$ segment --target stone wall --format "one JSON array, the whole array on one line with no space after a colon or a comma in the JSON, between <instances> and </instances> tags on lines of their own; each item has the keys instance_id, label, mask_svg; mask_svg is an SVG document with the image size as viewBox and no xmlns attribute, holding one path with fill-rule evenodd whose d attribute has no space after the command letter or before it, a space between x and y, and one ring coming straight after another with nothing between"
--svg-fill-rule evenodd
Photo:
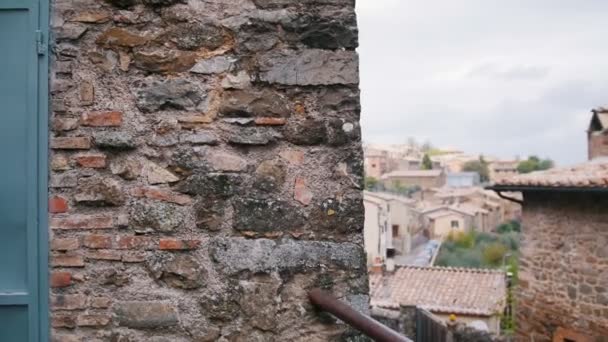
<instances>
[{"instance_id":1,"label":"stone wall","mask_svg":"<svg viewBox=\"0 0 608 342\"><path fill-rule=\"evenodd\" d=\"M537 193L524 193L525 201L523 215L523 236L519 276L519 283L516 296L517 323L518 335L522 341L552 341L552 337L559 328L575 331L593 337L608 336L608 213L606 209L608 205L608 194L595 193L561 193L557 192Z\"/></svg>"},{"instance_id":2,"label":"stone wall","mask_svg":"<svg viewBox=\"0 0 608 342\"><path fill-rule=\"evenodd\" d=\"M366 308L368 287L363 249L362 162L359 121L357 34L353 0L55 0L52 5L52 112L50 202L52 333L54 341L327 341L353 334L331 319L321 319L307 301L307 289L320 286L361 308Z\"/></svg>"},{"instance_id":3,"label":"stone wall","mask_svg":"<svg viewBox=\"0 0 608 342\"><path fill-rule=\"evenodd\" d=\"M589 155L589 159L592 159L600 157L608 157L608 132L592 132L594 133L589 133L588 150Z\"/></svg>"}]
</instances>

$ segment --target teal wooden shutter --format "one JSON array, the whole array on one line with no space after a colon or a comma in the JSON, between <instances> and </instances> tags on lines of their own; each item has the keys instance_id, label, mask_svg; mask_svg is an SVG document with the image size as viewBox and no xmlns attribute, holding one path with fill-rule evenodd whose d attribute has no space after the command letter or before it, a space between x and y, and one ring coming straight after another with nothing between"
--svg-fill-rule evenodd
<instances>
[{"instance_id":1,"label":"teal wooden shutter","mask_svg":"<svg viewBox=\"0 0 608 342\"><path fill-rule=\"evenodd\" d=\"M45 32L40 25L47 25L47 16L41 16L42 12L47 13L46 4L42 10L37 0L0 0L0 342L48 341L48 303L46 207L47 161L47 60L44 49Z\"/></svg>"}]
</instances>

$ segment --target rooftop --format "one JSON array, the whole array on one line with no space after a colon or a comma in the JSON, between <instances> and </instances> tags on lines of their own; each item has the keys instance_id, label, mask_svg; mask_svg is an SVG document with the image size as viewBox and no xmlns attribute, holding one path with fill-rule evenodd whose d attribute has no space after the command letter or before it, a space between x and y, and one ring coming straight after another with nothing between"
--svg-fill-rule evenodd
<instances>
[{"instance_id":1,"label":"rooftop","mask_svg":"<svg viewBox=\"0 0 608 342\"><path fill-rule=\"evenodd\" d=\"M401 305L411 305L421 307L433 312L488 316L501 313L505 305L506 297L506 282L504 272L494 270L436 267L399 266L392 274L380 275L374 274L370 275L370 290L372 307L396 309Z\"/></svg>"},{"instance_id":2,"label":"rooftop","mask_svg":"<svg viewBox=\"0 0 608 342\"><path fill-rule=\"evenodd\" d=\"M435 169L433 170L407 170L395 171L384 174L381 178L384 179L388 178L401 177L438 177L442 174L442 170Z\"/></svg>"},{"instance_id":3,"label":"rooftop","mask_svg":"<svg viewBox=\"0 0 608 342\"><path fill-rule=\"evenodd\" d=\"M544 171L540 171L519 175L498 180L489 188L497 190L508 190L517 191L532 190L540 188L550 190L554 189L557 190L567 188L583 190L596 189L608 189L608 157L602 157L576 166L556 168Z\"/></svg>"}]
</instances>

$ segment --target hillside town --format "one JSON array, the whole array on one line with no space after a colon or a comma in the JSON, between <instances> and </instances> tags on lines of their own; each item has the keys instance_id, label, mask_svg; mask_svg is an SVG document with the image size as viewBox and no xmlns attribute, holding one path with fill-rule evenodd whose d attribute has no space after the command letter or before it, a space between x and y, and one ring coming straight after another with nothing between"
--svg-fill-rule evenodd
<instances>
[{"instance_id":1,"label":"hillside town","mask_svg":"<svg viewBox=\"0 0 608 342\"><path fill-rule=\"evenodd\" d=\"M445 327L460 325L485 334L483 341L568 341L587 342L606 341L608 337L608 235L605 210L608 179L608 110L601 108L592 111L587 137L589 162L571 167L554 168L551 161L531 157L526 160L503 160L455 151L423 151L415 145L365 145L365 245L370 276L371 311L373 316L407 336L416 336L421 310ZM472 171L481 164L486 170ZM538 162L530 169L530 161Z\"/></svg>"}]
</instances>

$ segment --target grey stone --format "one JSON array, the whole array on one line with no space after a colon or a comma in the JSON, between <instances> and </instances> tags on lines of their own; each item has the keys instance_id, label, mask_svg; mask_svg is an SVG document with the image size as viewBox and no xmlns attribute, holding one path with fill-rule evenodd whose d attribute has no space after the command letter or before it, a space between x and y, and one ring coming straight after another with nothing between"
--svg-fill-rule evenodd
<instances>
[{"instance_id":1,"label":"grey stone","mask_svg":"<svg viewBox=\"0 0 608 342\"><path fill-rule=\"evenodd\" d=\"M245 127L237 130L232 130L228 132L226 136L228 141L233 144L240 145L265 145L270 143L274 141L282 135L273 130L269 128L257 127Z\"/></svg>"},{"instance_id":2,"label":"grey stone","mask_svg":"<svg viewBox=\"0 0 608 342\"><path fill-rule=\"evenodd\" d=\"M163 167L151 161L147 160L142 160L142 173L147 179L149 184L161 184L177 182L181 179L172 173Z\"/></svg>"},{"instance_id":3,"label":"grey stone","mask_svg":"<svg viewBox=\"0 0 608 342\"><path fill-rule=\"evenodd\" d=\"M120 182L112 179L92 177L81 181L77 188L77 192L74 196L74 200L78 203L93 206L119 206L125 203L125 196Z\"/></svg>"},{"instance_id":4,"label":"grey stone","mask_svg":"<svg viewBox=\"0 0 608 342\"><path fill-rule=\"evenodd\" d=\"M256 119L247 117L248 118L225 118L221 121L229 124L235 124L243 126L249 125L253 123L254 123L255 120Z\"/></svg>"},{"instance_id":5,"label":"grey stone","mask_svg":"<svg viewBox=\"0 0 608 342\"><path fill-rule=\"evenodd\" d=\"M173 232L183 227L186 213L185 208L175 205L163 202L136 202L130 209L130 213L131 223L136 227L146 230L151 229L158 232L169 233Z\"/></svg>"},{"instance_id":6,"label":"grey stone","mask_svg":"<svg viewBox=\"0 0 608 342\"><path fill-rule=\"evenodd\" d=\"M251 232L260 234L287 231L292 230L297 231L302 229L305 223L305 220L301 212L295 207L284 201L277 199L264 199L240 197L234 200L233 205L235 213L234 222L234 227L237 231L246 232Z\"/></svg>"},{"instance_id":7,"label":"grey stone","mask_svg":"<svg viewBox=\"0 0 608 342\"><path fill-rule=\"evenodd\" d=\"M225 201L221 200L210 200L206 198L204 200L200 200L195 204L194 209L195 214L196 224L199 229L203 229L211 231L217 231L221 229L222 224L224 221L224 217L223 217L226 205Z\"/></svg>"},{"instance_id":8,"label":"grey stone","mask_svg":"<svg viewBox=\"0 0 608 342\"><path fill-rule=\"evenodd\" d=\"M231 70L236 60L236 59L230 57L222 56L217 56L207 59L201 60L194 65L194 67L189 71L193 73L204 74L214 74L223 73Z\"/></svg>"},{"instance_id":9,"label":"grey stone","mask_svg":"<svg viewBox=\"0 0 608 342\"><path fill-rule=\"evenodd\" d=\"M198 131L198 132L182 134L179 139L181 143L190 143L196 145L218 145L218 139L214 132L208 131Z\"/></svg>"},{"instance_id":10,"label":"grey stone","mask_svg":"<svg viewBox=\"0 0 608 342\"><path fill-rule=\"evenodd\" d=\"M129 180L133 180L139 177L142 173L142 163L138 159L134 158L124 158L126 159L117 160L113 161L110 165L110 169L113 175L117 175L124 179Z\"/></svg>"},{"instance_id":11,"label":"grey stone","mask_svg":"<svg viewBox=\"0 0 608 342\"><path fill-rule=\"evenodd\" d=\"M286 176L286 171L284 165L276 161L270 160L266 160L259 164L257 168L255 173L256 177L254 184L255 188L268 192L278 190L284 184Z\"/></svg>"},{"instance_id":12,"label":"grey stone","mask_svg":"<svg viewBox=\"0 0 608 342\"><path fill-rule=\"evenodd\" d=\"M286 240L281 242L265 239L257 239L251 240L243 238L216 238L211 241L210 252L213 259L218 265L218 269L229 274L233 274L243 271L257 272L286 271L302 271L309 268L317 268L333 265L345 270L362 270L365 266L365 252L360 246L352 243L337 243L331 242Z\"/></svg>"},{"instance_id":13,"label":"grey stone","mask_svg":"<svg viewBox=\"0 0 608 342\"><path fill-rule=\"evenodd\" d=\"M234 321L241 311L239 302L242 294L240 289L234 287L225 292L214 292L202 298L199 303L201 304L202 311L212 319L224 321Z\"/></svg>"},{"instance_id":14,"label":"grey stone","mask_svg":"<svg viewBox=\"0 0 608 342\"><path fill-rule=\"evenodd\" d=\"M167 108L171 108L185 110L194 110L199 103L204 99L199 93L197 87L188 81L183 79L171 79L160 82L156 81L144 86L136 92L138 108L146 112L152 112Z\"/></svg>"},{"instance_id":15,"label":"grey stone","mask_svg":"<svg viewBox=\"0 0 608 342\"><path fill-rule=\"evenodd\" d=\"M174 26L160 36L160 40L168 41L176 45L179 49L188 50L196 50L201 48L205 48L209 50L215 50L222 46L228 38L229 34L226 29L216 25L208 23L195 23L181 23Z\"/></svg>"},{"instance_id":16,"label":"grey stone","mask_svg":"<svg viewBox=\"0 0 608 342\"><path fill-rule=\"evenodd\" d=\"M109 3L116 7L121 8L127 8L132 6L136 4L137 2L137 0L105 0Z\"/></svg>"},{"instance_id":17,"label":"grey stone","mask_svg":"<svg viewBox=\"0 0 608 342\"><path fill-rule=\"evenodd\" d=\"M66 23L54 31L55 37L58 41L67 40L76 40L80 38L87 30L87 26L82 24L72 23Z\"/></svg>"},{"instance_id":18,"label":"grey stone","mask_svg":"<svg viewBox=\"0 0 608 342\"><path fill-rule=\"evenodd\" d=\"M115 314L119 325L137 329L158 328L175 326L179 323L176 308L169 303L156 301L131 301L127 302L120 302L115 305Z\"/></svg>"},{"instance_id":19,"label":"grey stone","mask_svg":"<svg viewBox=\"0 0 608 342\"><path fill-rule=\"evenodd\" d=\"M54 188L72 188L77 186L78 182L78 174L75 172L66 172L62 173L53 173L50 178L49 187Z\"/></svg>"},{"instance_id":20,"label":"grey stone","mask_svg":"<svg viewBox=\"0 0 608 342\"><path fill-rule=\"evenodd\" d=\"M260 81L288 85L321 85L344 84L356 84L359 82L358 65L358 57L355 51L332 51L313 49L300 51L271 52L261 56L258 61Z\"/></svg>"},{"instance_id":21,"label":"grey stone","mask_svg":"<svg viewBox=\"0 0 608 342\"><path fill-rule=\"evenodd\" d=\"M238 155L237 154L211 148L198 148L197 152L203 159L208 169L213 171L236 172L241 172L246 170L247 166L247 160Z\"/></svg>"},{"instance_id":22,"label":"grey stone","mask_svg":"<svg viewBox=\"0 0 608 342\"><path fill-rule=\"evenodd\" d=\"M182 0L142 0L143 3L148 6L155 7L163 7L170 6L177 3L182 3L186 1Z\"/></svg>"},{"instance_id":23,"label":"grey stone","mask_svg":"<svg viewBox=\"0 0 608 342\"><path fill-rule=\"evenodd\" d=\"M293 32L295 42L301 42L310 48L327 49L355 49L358 44L358 34L355 13L351 11L346 12L340 11L338 12L324 12L322 16L315 14L304 14L299 16L293 20L287 22L283 25L288 32Z\"/></svg>"},{"instance_id":24,"label":"grey stone","mask_svg":"<svg viewBox=\"0 0 608 342\"><path fill-rule=\"evenodd\" d=\"M333 146L340 146L352 141L356 141L360 139L360 130L359 126L349 122L339 119L328 119L328 143Z\"/></svg>"},{"instance_id":25,"label":"grey stone","mask_svg":"<svg viewBox=\"0 0 608 342\"><path fill-rule=\"evenodd\" d=\"M255 327L265 331L272 331L277 327L276 320L280 305L280 301L279 292L282 285L281 278L269 276L257 276L251 281L241 281L239 284L242 290L243 294L240 300L240 307L244 315L248 317L251 324Z\"/></svg>"},{"instance_id":26,"label":"grey stone","mask_svg":"<svg viewBox=\"0 0 608 342\"><path fill-rule=\"evenodd\" d=\"M169 286L184 289L193 289L198 288L204 285L207 274L206 270L202 266L193 256L180 254L156 254L148 264L148 268L154 278Z\"/></svg>"},{"instance_id":27,"label":"grey stone","mask_svg":"<svg viewBox=\"0 0 608 342\"><path fill-rule=\"evenodd\" d=\"M105 148L109 149L124 150L128 150L136 148L136 144L133 137L130 133L123 131L103 131L99 132L95 132L93 136L96 146L103 149Z\"/></svg>"},{"instance_id":28,"label":"grey stone","mask_svg":"<svg viewBox=\"0 0 608 342\"><path fill-rule=\"evenodd\" d=\"M284 132L285 139L290 142L296 145L317 145L325 143L327 140L327 129L324 122L320 120L309 119L302 122L291 122Z\"/></svg>"},{"instance_id":29,"label":"grey stone","mask_svg":"<svg viewBox=\"0 0 608 342\"><path fill-rule=\"evenodd\" d=\"M220 115L228 117L288 117L291 112L288 100L283 94L269 89L263 89L261 90L234 90L224 92L221 100Z\"/></svg>"},{"instance_id":30,"label":"grey stone","mask_svg":"<svg viewBox=\"0 0 608 342\"><path fill-rule=\"evenodd\" d=\"M232 74L227 74L221 83L222 87L226 89L243 89L247 88L251 86L251 78L249 74L245 71L239 71L236 75Z\"/></svg>"},{"instance_id":31,"label":"grey stone","mask_svg":"<svg viewBox=\"0 0 608 342\"><path fill-rule=\"evenodd\" d=\"M220 198L226 199L234 195L242 181L241 177L235 174L213 173L195 173L182 182L177 186L177 190L183 193L194 195L201 195L211 199Z\"/></svg>"},{"instance_id":32,"label":"grey stone","mask_svg":"<svg viewBox=\"0 0 608 342\"><path fill-rule=\"evenodd\" d=\"M238 52L250 53L251 52L263 52L272 49L279 41L279 36L276 24L254 19L240 26L237 32L237 46Z\"/></svg>"},{"instance_id":33,"label":"grey stone","mask_svg":"<svg viewBox=\"0 0 608 342\"><path fill-rule=\"evenodd\" d=\"M172 133L162 134L154 134L151 139L150 141L150 145L161 147L168 147L173 146L179 143L179 137L177 133L175 132L170 132Z\"/></svg>"},{"instance_id":34,"label":"grey stone","mask_svg":"<svg viewBox=\"0 0 608 342\"><path fill-rule=\"evenodd\" d=\"M355 4L355 0L303 0L296 2L289 0L254 0L255 5L262 9L278 8L297 5L304 6L305 8L310 5L332 5L342 7L347 7L354 8Z\"/></svg>"}]
</instances>

